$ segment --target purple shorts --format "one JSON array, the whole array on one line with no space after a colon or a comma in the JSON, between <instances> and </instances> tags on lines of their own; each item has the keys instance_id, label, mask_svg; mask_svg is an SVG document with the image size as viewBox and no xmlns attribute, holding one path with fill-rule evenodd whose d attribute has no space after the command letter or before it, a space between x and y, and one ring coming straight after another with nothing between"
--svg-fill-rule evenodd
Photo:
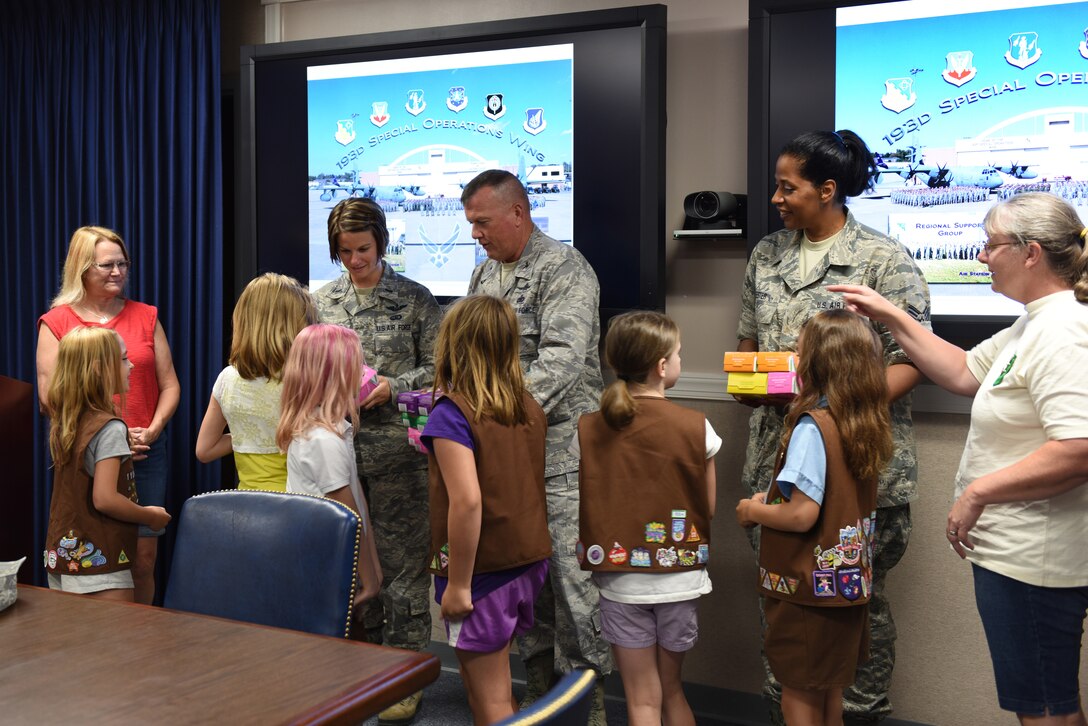
<instances>
[{"instance_id":1,"label":"purple shorts","mask_svg":"<svg viewBox=\"0 0 1088 726\"><path fill-rule=\"evenodd\" d=\"M474 652L489 653L508 647L513 637L527 632L534 624L534 603L548 577L548 559L536 563L514 579L473 601L473 610L466 618L456 621L445 619L448 643L456 649Z\"/></svg>"},{"instance_id":2,"label":"purple shorts","mask_svg":"<svg viewBox=\"0 0 1088 726\"><path fill-rule=\"evenodd\" d=\"M653 604L635 604L615 602L600 596L601 624L602 637L611 644L625 648L640 649L656 644L668 651L685 652L695 645L698 635L696 600Z\"/></svg>"}]
</instances>

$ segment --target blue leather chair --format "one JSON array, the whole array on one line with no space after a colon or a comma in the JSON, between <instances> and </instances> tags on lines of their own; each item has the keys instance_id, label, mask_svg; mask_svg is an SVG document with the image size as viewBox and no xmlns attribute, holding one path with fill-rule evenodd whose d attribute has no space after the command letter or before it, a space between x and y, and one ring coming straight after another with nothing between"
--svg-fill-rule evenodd
<instances>
[{"instance_id":1,"label":"blue leather chair","mask_svg":"<svg viewBox=\"0 0 1088 726\"><path fill-rule=\"evenodd\" d=\"M589 714L593 690L597 680L597 672L590 670L574 670L561 678L550 691L527 708L500 722L494 726L533 726L544 724L555 726L586 726Z\"/></svg>"},{"instance_id":2,"label":"blue leather chair","mask_svg":"<svg viewBox=\"0 0 1088 726\"><path fill-rule=\"evenodd\" d=\"M349 508L331 499L278 492L229 490L194 496L185 502L180 515L173 559L164 604L168 608L326 635L347 637L350 626L362 526L359 517Z\"/></svg>"}]
</instances>

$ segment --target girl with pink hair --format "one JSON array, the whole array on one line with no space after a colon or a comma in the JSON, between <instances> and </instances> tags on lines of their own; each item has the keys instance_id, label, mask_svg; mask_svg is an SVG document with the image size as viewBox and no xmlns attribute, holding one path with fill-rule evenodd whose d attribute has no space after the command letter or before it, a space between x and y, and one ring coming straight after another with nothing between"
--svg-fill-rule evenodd
<instances>
[{"instance_id":1,"label":"girl with pink hair","mask_svg":"<svg viewBox=\"0 0 1088 726\"><path fill-rule=\"evenodd\" d=\"M359 557L359 573L361 581L355 600L356 607L379 594L382 578L366 503L359 482L353 445L353 431L358 422L357 402L361 386L364 361L357 333L347 328L329 324L316 324L302 329L294 340L284 369L280 419L276 434L276 444L287 453L287 492L327 497L341 502L356 512L362 520L365 534Z\"/></svg>"}]
</instances>

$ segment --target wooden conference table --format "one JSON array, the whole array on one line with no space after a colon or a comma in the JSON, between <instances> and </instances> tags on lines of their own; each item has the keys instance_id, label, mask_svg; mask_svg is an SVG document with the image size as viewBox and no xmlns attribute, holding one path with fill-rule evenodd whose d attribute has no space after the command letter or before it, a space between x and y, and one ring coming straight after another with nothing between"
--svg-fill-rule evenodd
<instances>
[{"instance_id":1,"label":"wooden conference table","mask_svg":"<svg viewBox=\"0 0 1088 726\"><path fill-rule=\"evenodd\" d=\"M17 602L0 614L0 722L11 723L234 723L357 723L437 679L440 667L436 656L147 606L104 601L20 584Z\"/></svg>"}]
</instances>

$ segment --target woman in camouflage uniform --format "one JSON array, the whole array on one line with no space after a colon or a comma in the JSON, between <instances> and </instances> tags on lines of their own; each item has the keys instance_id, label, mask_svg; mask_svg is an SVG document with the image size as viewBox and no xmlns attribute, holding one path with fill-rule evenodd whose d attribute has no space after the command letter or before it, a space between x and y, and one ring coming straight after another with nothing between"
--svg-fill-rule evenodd
<instances>
[{"instance_id":1,"label":"woman in camouflage uniform","mask_svg":"<svg viewBox=\"0 0 1088 726\"><path fill-rule=\"evenodd\" d=\"M738 327L739 351L793 351L803 323L822 310L843 307L842 297L825 289L828 284L868 284L925 325L929 326L929 288L906 247L883 233L860 224L845 206L845 198L865 192L875 172L874 159L863 141L853 132L808 131L790 140L779 155L775 170L776 188L770 202L779 210L785 228L760 240L749 259L742 295L742 309ZM887 695L894 663L895 628L884 592L885 576L904 554L911 529L910 502L917 494L917 460L911 420L911 392L921 376L885 326L875 325L882 342L890 395L894 453L879 481L877 520L879 524L873 570L873 595L870 603L871 659L858 667L856 684L844 691L844 712L849 722L874 722L892 711ZM742 482L749 494L765 490L770 482L783 426L783 409L770 401L753 410ZM782 691L768 670L763 694L777 703ZM753 545L758 551L758 527L753 532Z\"/></svg>"}]
</instances>

